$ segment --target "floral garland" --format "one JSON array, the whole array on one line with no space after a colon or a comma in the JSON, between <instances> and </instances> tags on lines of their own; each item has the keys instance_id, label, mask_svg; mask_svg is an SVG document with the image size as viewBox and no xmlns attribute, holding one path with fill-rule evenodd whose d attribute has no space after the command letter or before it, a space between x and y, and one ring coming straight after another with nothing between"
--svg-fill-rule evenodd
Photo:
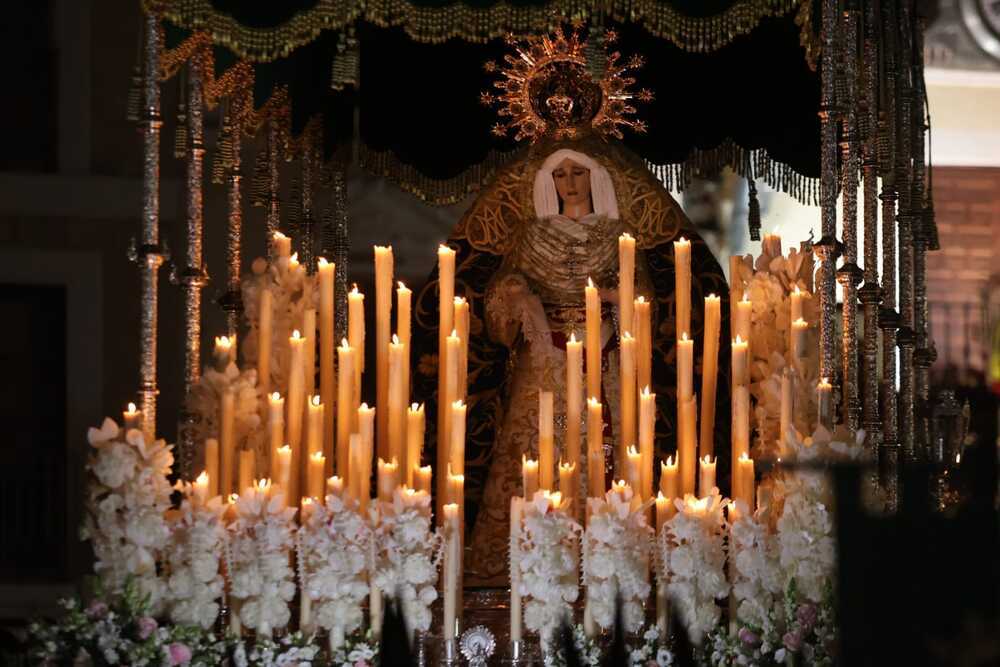
<instances>
[{"instance_id":1,"label":"floral garland","mask_svg":"<svg viewBox=\"0 0 1000 667\"><path fill-rule=\"evenodd\" d=\"M344 500L340 495L327 495L325 504L314 503L304 515L303 524L298 533L299 573L302 593L312 599L317 624L329 632L330 652L336 652L344 645L345 637L361 627L364 619L361 604L369 592L366 573L371 530L360 514L357 500Z\"/></svg>"},{"instance_id":2,"label":"floral garland","mask_svg":"<svg viewBox=\"0 0 1000 667\"><path fill-rule=\"evenodd\" d=\"M730 524L729 537L729 556L730 568L733 575L733 593L737 602L737 616L740 622L769 634L774 631L773 609L783 589L780 570L778 566L778 549L775 537L768 529L765 517L766 509L759 510L756 516L751 516L744 500L736 500L737 519Z\"/></svg>"},{"instance_id":3,"label":"floral garland","mask_svg":"<svg viewBox=\"0 0 1000 667\"><path fill-rule=\"evenodd\" d=\"M578 538L582 528L567 512L560 495L537 491L531 501L524 504L523 527L520 536L518 563L521 572L520 593L526 600L524 607L524 621L527 628L539 634L544 652L552 651L555 630L571 616L573 603L578 598Z\"/></svg>"},{"instance_id":4,"label":"floral garland","mask_svg":"<svg viewBox=\"0 0 1000 667\"><path fill-rule=\"evenodd\" d=\"M167 481L173 462L172 446L159 439L148 445L142 432L133 428L124 434L114 420L107 417L101 427L88 429L88 440L93 449L87 468L92 474L88 492L87 509L81 533L82 538L91 540L96 559L94 569L106 590L113 594L123 593L127 582L132 581L140 593L148 597L152 613L160 613L165 601L166 588L164 580L157 574L157 565L168 542L170 534L164 515L170 504L171 487Z\"/></svg>"},{"instance_id":5,"label":"floral garland","mask_svg":"<svg viewBox=\"0 0 1000 667\"><path fill-rule=\"evenodd\" d=\"M658 627L652 625L642 633L642 643L632 648L629 652L628 658L630 667L669 667L673 665L675 660L674 654L665 646Z\"/></svg>"},{"instance_id":6,"label":"floral garland","mask_svg":"<svg viewBox=\"0 0 1000 667\"><path fill-rule=\"evenodd\" d=\"M170 618L175 624L197 626L207 629L214 625L220 610L219 601L224 593L224 580L220 573L220 555L224 551L227 534L223 520L224 507L221 497L217 496L203 502L194 494L192 483L178 482L176 487L184 496L181 506L171 525L171 537L166 549L168 610Z\"/></svg>"},{"instance_id":7,"label":"floral garland","mask_svg":"<svg viewBox=\"0 0 1000 667\"><path fill-rule=\"evenodd\" d=\"M251 486L235 502L236 520L230 525L231 535L227 557L231 583L230 595L234 602L234 610L243 625L256 630L259 637L268 637L274 629L286 626L291 619L289 604L296 590L290 559L294 546L296 508L285 506L283 493L278 491L271 495L269 486Z\"/></svg>"},{"instance_id":8,"label":"floral garland","mask_svg":"<svg viewBox=\"0 0 1000 667\"><path fill-rule=\"evenodd\" d=\"M222 372L211 366L206 366L198 383L192 387L186 408L196 416L195 426L196 442L203 444L206 438L218 438L220 431L220 408L222 396L229 390L234 394L234 435L239 448L248 448L255 451L255 460L259 466L265 465L269 457L265 434L260 417L256 369L241 370L234 363L229 363ZM202 448L201 459L204 465L204 452Z\"/></svg>"},{"instance_id":9,"label":"floral garland","mask_svg":"<svg viewBox=\"0 0 1000 667\"><path fill-rule=\"evenodd\" d=\"M428 493L398 488L394 492L392 502L377 502L378 523L374 535L375 554L372 583L387 594L398 599L409 633L429 631L432 617L430 607L438 597L436 587L437 571L442 553L440 535L431 531L431 497Z\"/></svg>"},{"instance_id":10,"label":"floral garland","mask_svg":"<svg viewBox=\"0 0 1000 667\"><path fill-rule=\"evenodd\" d=\"M267 637L258 637L256 642L248 647L243 641L236 641L232 651L232 664L236 667L247 667L308 666L318 659L321 654L320 648L311 643L311 638L300 632L295 632L284 636L277 640Z\"/></svg>"},{"instance_id":11,"label":"floral garland","mask_svg":"<svg viewBox=\"0 0 1000 667\"><path fill-rule=\"evenodd\" d=\"M730 588L725 575L725 552L724 547L725 525L722 509L724 500L714 487L710 495L699 499L689 494L682 499L676 499L677 514L667 522L660 541L661 557L668 583L668 591L674 601L693 641L699 645L705 635L719 623L721 611L715 600L726 598Z\"/></svg>"},{"instance_id":12,"label":"floral garland","mask_svg":"<svg viewBox=\"0 0 1000 667\"><path fill-rule=\"evenodd\" d=\"M335 667L369 667L378 663L379 642L373 639L370 629L364 633L357 631L347 637L344 643L337 649L333 651L329 663Z\"/></svg>"},{"instance_id":13,"label":"floral garland","mask_svg":"<svg viewBox=\"0 0 1000 667\"><path fill-rule=\"evenodd\" d=\"M605 631L615 625L615 599L620 600L623 627L628 632L635 632L642 626L644 619L643 604L651 590L649 575L652 530L646 522L646 504L633 506L633 490L627 486L623 492L609 489L604 498L588 498L589 520L584 537L583 575L594 620Z\"/></svg>"}]
</instances>

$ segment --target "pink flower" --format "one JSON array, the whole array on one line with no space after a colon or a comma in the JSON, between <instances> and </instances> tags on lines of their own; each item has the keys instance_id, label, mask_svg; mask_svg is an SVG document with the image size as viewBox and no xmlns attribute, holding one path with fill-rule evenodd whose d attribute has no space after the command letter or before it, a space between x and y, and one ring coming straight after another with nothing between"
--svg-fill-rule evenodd
<instances>
[{"instance_id":1,"label":"pink flower","mask_svg":"<svg viewBox=\"0 0 1000 667\"><path fill-rule=\"evenodd\" d=\"M800 630L793 632L787 632L783 637L783 645L790 651L797 652L801 649L802 638Z\"/></svg>"},{"instance_id":2,"label":"pink flower","mask_svg":"<svg viewBox=\"0 0 1000 667\"><path fill-rule=\"evenodd\" d=\"M369 667L369 663L366 660L360 659L355 662L353 667Z\"/></svg>"},{"instance_id":3,"label":"pink flower","mask_svg":"<svg viewBox=\"0 0 1000 667\"><path fill-rule=\"evenodd\" d=\"M739 630L738 637L743 643L750 645L755 645L761 642L757 634L745 627L744 627Z\"/></svg>"},{"instance_id":4,"label":"pink flower","mask_svg":"<svg viewBox=\"0 0 1000 667\"><path fill-rule=\"evenodd\" d=\"M142 640L146 640L158 627L155 619L148 616L144 616L139 619L137 623L137 629L138 637Z\"/></svg>"},{"instance_id":5,"label":"pink flower","mask_svg":"<svg viewBox=\"0 0 1000 667\"><path fill-rule=\"evenodd\" d=\"M186 644L176 642L169 645L168 649L170 665L181 665L189 663L192 658L192 653L190 648Z\"/></svg>"},{"instance_id":6,"label":"pink flower","mask_svg":"<svg viewBox=\"0 0 1000 667\"><path fill-rule=\"evenodd\" d=\"M807 603L802 605L797 609L796 616L797 619L802 626L804 631L807 632L812 628L816 621L817 617L817 606L811 603Z\"/></svg>"},{"instance_id":7,"label":"pink flower","mask_svg":"<svg viewBox=\"0 0 1000 667\"><path fill-rule=\"evenodd\" d=\"M107 604L100 600L93 600L85 611L87 616L92 619L99 619L104 617L107 613L109 609Z\"/></svg>"}]
</instances>

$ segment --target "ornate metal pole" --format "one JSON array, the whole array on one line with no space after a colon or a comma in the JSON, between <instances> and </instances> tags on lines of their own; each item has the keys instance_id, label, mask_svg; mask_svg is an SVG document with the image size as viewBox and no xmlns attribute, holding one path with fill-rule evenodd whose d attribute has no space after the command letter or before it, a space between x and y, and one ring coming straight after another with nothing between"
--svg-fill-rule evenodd
<instances>
[{"instance_id":1,"label":"ornate metal pole","mask_svg":"<svg viewBox=\"0 0 1000 667\"><path fill-rule=\"evenodd\" d=\"M843 131L841 144L843 173L842 178L842 219L844 254L844 262L836 276L843 288L842 335L842 361L843 413L844 419L850 429L855 430L859 427L861 412L858 382L859 367L858 360L857 318L858 312L857 289L863 275L857 264L857 200L859 161L859 150L857 132L858 82L858 33L859 13L853 1L843 15L843 96L842 113Z\"/></svg>"},{"instance_id":2,"label":"ornate metal pole","mask_svg":"<svg viewBox=\"0 0 1000 667\"><path fill-rule=\"evenodd\" d=\"M926 199L925 185L926 171L924 158L925 150L925 133L928 128L925 115L926 93L923 69L923 35L926 25L926 16L918 15L914 35L913 62L915 91L913 137L914 170L913 175L913 204L919 211L919 218L914 221L915 246L914 251L914 328L917 340L917 348L914 354L915 376L915 388L918 406L917 431L917 447L924 451L924 457L928 458L930 443L930 403L929 370L937 358L928 331L928 304L926 290L926 256L930 238L928 227L934 223L927 216L933 216L933 211Z\"/></svg>"},{"instance_id":3,"label":"ornate metal pole","mask_svg":"<svg viewBox=\"0 0 1000 667\"><path fill-rule=\"evenodd\" d=\"M837 0L823 0L822 8L821 103L819 115L821 123L821 220L822 238L812 247L820 261L820 283L818 287L820 298L820 375L836 385L835 340L835 266L838 249L836 237L837 163L837 127L840 110L835 107L836 50Z\"/></svg>"},{"instance_id":4,"label":"ornate metal pole","mask_svg":"<svg viewBox=\"0 0 1000 667\"><path fill-rule=\"evenodd\" d=\"M308 274L312 275L315 271L314 250L315 246L313 213L312 208L313 194L314 160L313 131L306 131L302 137L303 145L301 160L301 205L300 228L300 260L305 267Z\"/></svg>"},{"instance_id":5,"label":"ornate metal pole","mask_svg":"<svg viewBox=\"0 0 1000 667\"><path fill-rule=\"evenodd\" d=\"M267 210L265 220L267 239L268 257L273 260L274 252L273 236L280 230L280 198L279 191L280 183L279 160L280 141L278 124L273 117L268 122L267 149L268 179Z\"/></svg>"},{"instance_id":6,"label":"ornate metal pole","mask_svg":"<svg viewBox=\"0 0 1000 667\"><path fill-rule=\"evenodd\" d=\"M897 177L897 187L900 195L898 220L899 234L899 302L901 327L897 334L897 343L900 349L900 438L905 461L911 462L916 458L915 443L915 394L913 357L917 339L914 331L913 234L914 221L918 217L912 195L912 108L914 94L912 80L912 8L910 0L902 0L899 6L898 23L899 44L898 93L899 97L896 163Z\"/></svg>"},{"instance_id":7,"label":"ornate metal pole","mask_svg":"<svg viewBox=\"0 0 1000 667\"><path fill-rule=\"evenodd\" d=\"M879 316L879 325L883 332L883 368L881 389L883 426L879 460L880 470L880 483L885 493L889 510L894 510L898 501L899 452L896 383L896 330L899 326L900 318L896 310L896 257L895 226L897 193L895 180L896 124L896 85L895 34L897 30L893 2L889 1L882 6L881 19L882 25L881 36L883 48L882 94L882 111L880 118L879 164L882 187L880 198L882 205L882 275L883 301Z\"/></svg>"},{"instance_id":8,"label":"ornate metal pole","mask_svg":"<svg viewBox=\"0 0 1000 667\"><path fill-rule=\"evenodd\" d=\"M186 407L192 388L200 381L201 359L200 347L201 339L202 290L207 283L207 275L203 262L203 182L204 146L203 117L204 109L203 86L203 64L200 54L196 53L188 63L188 92L187 127L188 142L186 154L186 264L180 278L184 290L185 308L185 406L182 410L179 428L179 465L182 478L190 480L192 471L194 440L194 416Z\"/></svg>"},{"instance_id":9,"label":"ornate metal pole","mask_svg":"<svg viewBox=\"0 0 1000 667\"><path fill-rule=\"evenodd\" d=\"M220 298L220 303L227 315L227 327L230 338L238 333L241 313L243 309L240 280L242 257L242 228L243 224L241 156L242 129L238 113L234 113L234 103L231 102L228 121L232 146L231 159L226 180L227 186L227 242L226 253L227 275L227 292ZM234 93L234 102L236 97L239 93Z\"/></svg>"},{"instance_id":10,"label":"ornate metal pole","mask_svg":"<svg viewBox=\"0 0 1000 667\"><path fill-rule=\"evenodd\" d=\"M144 107L142 120L143 146L143 205L140 244L131 255L140 267L141 289L140 342L140 382L139 395L142 412L142 429L148 440L156 435L157 382L158 272L167 255L165 247L160 245L159 230L159 187L161 111L159 73L159 63L161 44L159 18L151 12L145 18L144 67Z\"/></svg>"},{"instance_id":11,"label":"ornate metal pole","mask_svg":"<svg viewBox=\"0 0 1000 667\"><path fill-rule=\"evenodd\" d=\"M331 199L332 215L332 224L328 232L324 230L324 253L333 257L335 264L336 292L336 341L346 337L348 284L347 280L349 245L348 229L346 165L336 164L332 172L332 195Z\"/></svg>"},{"instance_id":12,"label":"ornate metal pole","mask_svg":"<svg viewBox=\"0 0 1000 667\"><path fill-rule=\"evenodd\" d=\"M875 460L882 429L879 417L878 354L878 309L882 298L878 272L878 189L877 178L878 156L878 38L879 26L876 2L866 2L865 7L863 59L864 111L860 118L863 129L863 205L864 227L864 283L858 292L864 311L862 425L866 432L869 452Z\"/></svg>"}]
</instances>

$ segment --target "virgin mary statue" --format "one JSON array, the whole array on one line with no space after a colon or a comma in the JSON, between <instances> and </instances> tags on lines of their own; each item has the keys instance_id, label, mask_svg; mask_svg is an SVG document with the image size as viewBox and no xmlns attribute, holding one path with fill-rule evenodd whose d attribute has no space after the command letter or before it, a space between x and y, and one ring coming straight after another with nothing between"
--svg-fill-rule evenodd
<instances>
[{"instance_id":1,"label":"virgin mary statue","mask_svg":"<svg viewBox=\"0 0 1000 667\"><path fill-rule=\"evenodd\" d=\"M635 294L652 302L653 391L657 394L656 450L664 458L676 450L676 400L673 241L683 236L692 243L692 336L696 342L695 359L700 360L703 297L713 293L723 298L723 321L728 319L728 288L720 267L672 197L633 153L601 136L593 113L589 124L572 115L572 107L587 109L565 92L566 72L582 78L586 70L562 67L560 88L537 108L552 110L554 97L563 109L549 117L539 112L539 120L560 127L590 125L579 131L550 132L536 139L522 158L500 170L465 214L446 243L457 252L455 293L469 300L471 313L465 461L466 553L465 584L471 586L506 586L510 497L522 494L521 457L538 458L539 391L554 393L556 458L563 449L566 421L566 342L574 334L582 341L585 327L585 288L589 278L602 289L602 403L605 407L603 434L609 480L619 431L618 352L618 239L626 231L637 240ZM423 463L436 461L438 293L436 271L418 295L414 341L414 395L426 403L428 428ZM715 437L718 443L728 442L729 416L726 382L719 382ZM581 488L576 498L585 498L586 468L582 459ZM700 368L695 364L696 392L700 383ZM586 443L586 419L580 428Z\"/></svg>"}]
</instances>

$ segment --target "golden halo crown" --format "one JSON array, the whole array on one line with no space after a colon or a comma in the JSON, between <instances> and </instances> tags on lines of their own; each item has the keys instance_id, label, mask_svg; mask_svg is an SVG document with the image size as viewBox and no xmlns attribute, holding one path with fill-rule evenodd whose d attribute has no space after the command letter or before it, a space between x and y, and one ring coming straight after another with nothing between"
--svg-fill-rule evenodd
<instances>
[{"instance_id":1,"label":"golden halo crown","mask_svg":"<svg viewBox=\"0 0 1000 667\"><path fill-rule=\"evenodd\" d=\"M527 139L533 143L549 135L556 139L575 139L589 127L604 137L622 138L622 128L627 127L638 133L646 132L646 123L634 117L637 111L632 101L649 102L654 96L648 89L631 90L636 81L632 73L644 64L642 57L635 55L623 61L620 52L606 50L618 40L612 29L605 33L606 56L602 76L595 81L588 66L586 40L581 36L579 24L568 31L562 26L553 34L529 38L523 43L509 35L506 42L515 50L504 57L504 65L486 62L486 72L501 74L493 84L497 92L482 92L480 100L487 106L497 105L500 119L492 128L493 134L502 137L513 131L516 142Z\"/></svg>"}]
</instances>

